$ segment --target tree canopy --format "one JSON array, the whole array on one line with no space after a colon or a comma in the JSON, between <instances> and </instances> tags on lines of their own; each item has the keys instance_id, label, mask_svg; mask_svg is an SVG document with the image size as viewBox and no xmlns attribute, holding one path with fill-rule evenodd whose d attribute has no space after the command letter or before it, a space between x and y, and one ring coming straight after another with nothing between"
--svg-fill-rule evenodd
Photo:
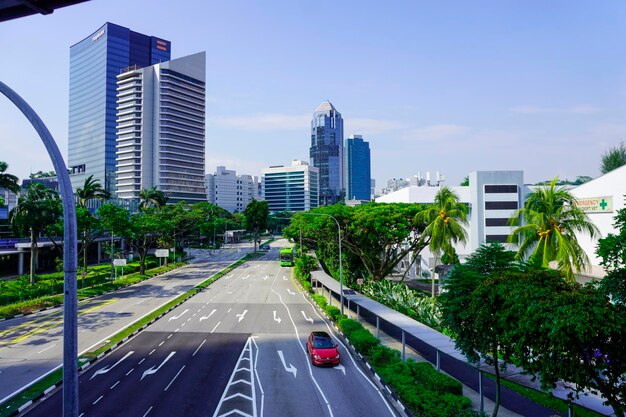
<instances>
[{"instance_id":1,"label":"tree canopy","mask_svg":"<svg viewBox=\"0 0 626 417\"><path fill-rule=\"evenodd\" d=\"M257 251L257 241L260 230L263 230L267 228L269 213L269 206L267 201L259 201L252 199L243 212L244 220L244 225L246 229L253 232L254 244L254 250Z\"/></svg>"},{"instance_id":2,"label":"tree canopy","mask_svg":"<svg viewBox=\"0 0 626 417\"><path fill-rule=\"evenodd\" d=\"M626 209L619 209L614 219L614 226L617 231L616 235L612 233L603 238L599 239L597 250L597 255L602 258L601 265L606 269L606 275L601 282L600 286L606 293L611 296L614 302L626 307Z\"/></svg>"},{"instance_id":3,"label":"tree canopy","mask_svg":"<svg viewBox=\"0 0 626 417\"><path fill-rule=\"evenodd\" d=\"M626 146L623 141L620 144L610 148L602 155L600 171L605 174L626 164Z\"/></svg>"}]
</instances>

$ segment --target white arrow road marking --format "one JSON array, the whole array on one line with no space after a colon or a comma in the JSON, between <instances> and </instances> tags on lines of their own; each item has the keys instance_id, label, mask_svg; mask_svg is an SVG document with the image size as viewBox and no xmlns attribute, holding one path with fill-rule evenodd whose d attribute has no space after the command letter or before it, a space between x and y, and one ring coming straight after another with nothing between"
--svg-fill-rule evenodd
<instances>
[{"instance_id":1,"label":"white arrow road marking","mask_svg":"<svg viewBox=\"0 0 626 417\"><path fill-rule=\"evenodd\" d=\"M293 292L289 289L287 289L288 293L291 295L295 295L295 292Z\"/></svg>"},{"instance_id":2,"label":"white arrow road marking","mask_svg":"<svg viewBox=\"0 0 626 417\"><path fill-rule=\"evenodd\" d=\"M179 318L183 316L183 315L189 311L189 309L185 309L180 315L171 317L169 318L168 322Z\"/></svg>"},{"instance_id":3,"label":"white arrow road marking","mask_svg":"<svg viewBox=\"0 0 626 417\"><path fill-rule=\"evenodd\" d=\"M286 276L283 276L283 280L286 281L288 280Z\"/></svg>"},{"instance_id":4,"label":"white arrow road marking","mask_svg":"<svg viewBox=\"0 0 626 417\"><path fill-rule=\"evenodd\" d=\"M216 309L213 309L209 315L207 316L203 316L198 320L200 321L210 318L212 314L213 315L216 311Z\"/></svg>"},{"instance_id":5,"label":"white arrow road marking","mask_svg":"<svg viewBox=\"0 0 626 417\"><path fill-rule=\"evenodd\" d=\"M304 311L301 311L302 314L305 320L310 321L308 322L312 323L314 322L313 318L311 318L307 317Z\"/></svg>"},{"instance_id":6,"label":"white arrow road marking","mask_svg":"<svg viewBox=\"0 0 626 417\"><path fill-rule=\"evenodd\" d=\"M334 367L334 369L335 369L339 370L343 372L344 376L346 375L345 367L343 365L339 364Z\"/></svg>"},{"instance_id":7,"label":"white arrow road marking","mask_svg":"<svg viewBox=\"0 0 626 417\"><path fill-rule=\"evenodd\" d=\"M273 315L274 321L277 321L275 322L279 323L281 322L281 318L277 317L277 312L275 311L273 311Z\"/></svg>"},{"instance_id":8,"label":"white arrow road marking","mask_svg":"<svg viewBox=\"0 0 626 417\"><path fill-rule=\"evenodd\" d=\"M148 370L144 372L140 380L142 380L148 375L154 374L177 352L173 351L167 356L167 357L159 366L155 368L154 366L152 367Z\"/></svg>"},{"instance_id":9,"label":"white arrow road marking","mask_svg":"<svg viewBox=\"0 0 626 417\"><path fill-rule=\"evenodd\" d=\"M264 281L267 280L269 278L267 274L266 277L265 275L263 279Z\"/></svg>"},{"instance_id":10,"label":"white arrow road marking","mask_svg":"<svg viewBox=\"0 0 626 417\"><path fill-rule=\"evenodd\" d=\"M94 378L96 376L100 374L104 374L111 370L128 357L134 353L134 351L129 351L126 355L117 361L116 363L109 367L106 367L102 368L94 373L90 379L90 380Z\"/></svg>"},{"instance_id":11,"label":"white arrow road marking","mask_svg":"<svg viewBox=\"0 0 626 417\"><path fill-rule=\"evenodd\" d=\"M243 313L235 315L237 316L235 317L237 317L239 322L241 322L245 316L248 311L249 310L244 310Z\"/></svg>"},{"instance_id":12,"label":"white arrow road marking","mask_svg":"<svg viewBox=\"0 0 626 417\"><path fill-rule=\"evenodd\" d=\"M287 366L283 355L283 351L279 350L277 352L285 369L285 371L293 373L294 377L295 378L297 374L297 369L291 364L290 363L288 368Z\"/></svg>"},{"instance_id":13,"label":"white arrow road marking","mask_svg":"<svg viewBox=\"0 0 626 417\"><path fill-rule=\"evenodd\" d=\"M251 275L246 275L246 276L241 279L243 280L247 280L250 276Z\"/></svg>"}]
</instances>

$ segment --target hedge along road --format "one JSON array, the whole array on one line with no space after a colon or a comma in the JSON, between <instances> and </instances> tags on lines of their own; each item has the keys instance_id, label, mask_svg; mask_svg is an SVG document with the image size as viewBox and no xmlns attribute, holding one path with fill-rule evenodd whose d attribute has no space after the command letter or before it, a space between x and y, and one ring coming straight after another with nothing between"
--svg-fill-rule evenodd
<instances>
[{"instance_id":1,"label":"hedge along road","mask_svg":"<svg viewBox=\"0 0 626 417\"><path fill-rule=\"evenodd\" d=\"M278 266L278 250L273 248L269 253L234 270L176 308L87 370L80 377L80 412L87 416L224 416L228 415L321 417L397 416L386 397L363 372L344 346L340 346L341 366L333 368L317 368L312 366L305 350L305 339L312 330L331 330L290 279L290 269ZM61 399L58 393L43 401L26 414L30 417L56 415L61 411Z\"/></svg>"},{"instance_id":2,"label":"hedge along road","mask_svg":"<svg viewBox=\"0 0 626 417\"><path fill-rule=\"evenodd\" d=\"M196 259L194 263L134 285L82 302L79 306L78 330L79 342L78 353L86 352L103 343L111 336L172 299L190 289L231 264L252 250L251 244L242 244L209 256L208 251ZM25 387L62 365L62 314L61 307L0 322L0 404Z\"/></svg>"}]
</instances>

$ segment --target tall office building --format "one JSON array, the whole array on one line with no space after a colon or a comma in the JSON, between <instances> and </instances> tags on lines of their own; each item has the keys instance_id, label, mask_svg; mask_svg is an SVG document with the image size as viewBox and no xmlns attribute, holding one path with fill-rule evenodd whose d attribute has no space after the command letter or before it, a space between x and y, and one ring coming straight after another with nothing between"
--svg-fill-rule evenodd
<instances>
[{"instance_id":1,"label":"tall office building","mask_svg":"<svg viewBox=\"0 0 626 417\"><path fill-rule=\"evenodd\" d=\"M264 198L268 203L270 212L288 211L293 212L306 211L318 207L319 195L319 170L305 162L295 159L290 167L280 166L272 166L262 170L263 179L262 180Z\"/></svg>"},{"instance_id":2,"label":"tall office building","mask_svg":"<svg viewBox=\"0 0 626 417\"><path fill-rule=\"evenodd\" d=\"M116 143L116 77L122 69L135 65L143 67L170 60L171 45L169 41L141 34L111 23L107 23L83 40L70 47L69 120L68 143L68 164L71 171L71 181L74 189L81 187L88 176L93 175L108 191L113 192L115 187Z\"/></svg>"},{"instance_id":3,"label":"tall office building","mask_svg":"<svg viewBox=\"0 0 626 417\"><path fill-rule=\"evenodd\" d=\"M117 196L123 199L138 199L141 190L155 187L165 193L171 202L185 201L191 203L206 201L205 180L205 91L206 53L202 52L143 68L132 67L117 76Z\"/></svg>"},{"instance_id":4,"label":"tall office building","mask_svg":"<svg viewBox=\"0 0 626 417\"><path fill-rule=\"evenodd\" d=\"M206 175L206 185L208 202L215 204L222 208L231 212L242 212L247 206L252 199L262 200L259 191L259 181L258 177L249 175L237 175L235 170L229 170L222 166L218 166L215 173Z\"/></svg>"},{"instance_id":5,"label":"tall office building","mask_svg":"<svg viewBox=\"0 0 626 417\"><path fill-rule=\"evenodd\" d=\"M344 199L344 173L343 120L341 115L329 101L325 101L315 110L311 124L311 136L310 159L313 166L319 169L320 187L320 205L327 205L334 204Z\"/></svg>"},{"instance_id":6,"label":"tall office building","mask_svg":"<svg viewBox=\"0 0 626 417\"><path fill-rule=\"evenodd\" d=\"M369 143L363 140L361 135L354 135L346 139L345 146L345 153L346 159L345 163L346 199L363 200L371 200L371 164Z\"/></svg>"}]
</instances>

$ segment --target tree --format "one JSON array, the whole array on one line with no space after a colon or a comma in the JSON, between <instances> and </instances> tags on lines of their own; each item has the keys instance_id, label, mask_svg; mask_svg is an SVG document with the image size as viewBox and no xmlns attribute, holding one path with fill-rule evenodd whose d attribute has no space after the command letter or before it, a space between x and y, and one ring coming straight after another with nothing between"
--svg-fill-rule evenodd
<instances>
[{"instance_id":1,"label":"tree","mask_svg":"<svg viewBox=\"0 0 626 417\"><path fill-rule=\"evenodd\" d=\"M243 212L245 228L253 232L254 246L254 251L257 252L257 241L260 230L268 228L267 226L269 215L269 204L265 201L259 201L252 199Z\"/></svg>"},{"instance_id":2,"label":"tree","mask_svg":"<svg viewBox=\"0 0 626 417\"><path fill-rule=\"evenodd\" d=\"M8 164L4 161L0 161L0 188L8 189L10 191L14 193L18 193L20 189L19 182L18 184L19 179L14 175L7 173L6 172L8 168ZM0 206L4 204L4 203L0 197Z\"/></svg>"},{"instance_id":3,"label":"tree","mask_svg":"<svg viewBox=\"0 0 626 417\"><path fill-rule=\"evenodd\" d=\"M425 222L428 224L422 235L423 240L429 239L429 247L435 258L433 268L436 268L440 255L444 253L453 258L455 253L454 244L459 243L465 243L467 240L467 233L463 227L468 224L467 215L467 206L459 201L459 196L449 188L444 186L439 191L435 196L434 203L415 215L415 222ZM435 278L433 273L432 278L432 295L435 296Z\"/></svg>"},{"instance_id":4,"label":"tree","mask_svg":"<svg viewBox=\"0 0 626 417\"><path fill-rule=\"evenodd\" d=\"M415 215L423 209L422 205L397 203L390 204L382 203L369 203L353 207L338 204L312 210L311 213L331 215L338 221L341 229L342 244L348 251L343 251L344 265L351 260L351 256L355 257L354 262L349 264L349 268L343 268L346 274L358 274L362 268L372 280L379 281L386 278L409 253L417 255L428 244L428 240L420 240L421 234L427 225L414 221ZM338 232L336 223L330 217L309 215L305 212L293 214L289 227L284 229L284 236L297 240L301 231L305 243L316 248L328 266L328 259L334 261L333 269L338 270Z\"/></svg>"},{"instance_id":5,"label":"tree","mask_svg":"<svg viewBox=\"0 0 626 417\"><path fill-rule=\"evenodd\" d=\"M159 208L164 206L167 204L168 198L166 194L155 186L151 188L142 190L139 194L139 209L141 210L150 207L155 207Z\"/></svg>"},{"instance_id":6,"label":"tree","mask_svg":"<svg viewBox=\"0 0 626 417\"><path fill-rule=\"evenodd\" d=\"M507 251L499 242L480 246L473 254L468 257L465 264L455 266L448 277L445 284L445 291L437 298L441 305L442 318L441 323L446 329L452 333L457 348L463 352L470 362L478 362L481 357L490 365L494 366L494 373L496 377L496 396L495 407L493 416L497 415L500 399L500 367L496 359L508 355L508 351L502 344L501 329L497 320L503 300L493 292L476 293L479 287L486 281L491 279L496 274L515 269L514 252Z\"/></svg>"},{"instance_id":7,"label":"tree","mask_svg":"<svg viewBox=\"0 0 626 417\"><path fill-rule=\"evenodd\" d=\"M626 209L619 209L614 220L614 226L618 233L616 234L609 234L604 238L599 239L596 253L602 259L601 264L605 269L606 275L602 280L599 287L608 295L612 297L613 301L623 306L626 306Z\"/></svg>"},{"instance_id":8,"label":"tree","mask_svg":"<svg viewBox=\"0 0 626 417\"><path fill-rule=\"evenodd\" d=\"M459 185L462 186L469 186L469 176L465 176L463 180Z\"/></svg>"},{"instance_id":9,"label":"tree","mask_svg":"<svg viewBox=\"0 0 626 417\"><path fill-rule=\"evenodd\" d=\"M47 227L55 223L62 214L62 205L57 193L50 189L39 183L32 183L28 188L26 193L21 195L18 200L17 206L11 210L10 217L12 225L16 233L21 234L30 234L31 241L30 272L30 282L34 283L34 277L37 267L38 248L37 243L37 239L40 233Z\"/></svg>"},{"instance_id":10,"label":"tree","mask_svg":"<svg viewBox=\"0 0 626 417\"><path fill-rule=\"evenodd\" d=\"M115 251L113 237L116 235L121 237L122 239L128 236L128 232L130 229L130 223L129 218L130 214L126 209L110 204L104 204L98 208L97 215L100 221L100 226L102 230L107 231L111 234L111 241L109 251L111 266L111 279L113 279L114 269L113 262Z\"/></svg>"},{"instance_id":11,"label":"tree","mask_svg":"<svg viewBox=\"0 0 626 417\"><path fill-rule=\"evenodd\" d=\"M126 237L130 238L131 245L139 255L140 259L140 274L144 274L146 267L146 260L148 249L154 246L158 239L163 236L163 231L169 228L168 220L161 213L158 208L150 207L130 215L128 229L125 233Z\"/></svg>"},{"instance_id":12,"label":"tree","mask_svg":"<svg viewBox=\"0 0 626 417\"><path fill-rule=\"evenodd\" d=\"M83 267L85 272L87 269L87 265L88 249L99 231L98 228L99 223L97 218L93 216L87 206L87 201L92 200L107 201L112 195L102 187L98 179L93 179L93 174L84 180L84 185L76 190L75 194L78 199L77 216L78 230L83 235L81 249L79 253L79 258L82 254L83 260Z\"/></svg>"},{"instance_id":13,"label":"tree","mask_svg":"<svg viewBox=\"0 0 626 417\"><path fill-rule=\"evenodd\" d=\"M540 187L529 193L524 207L517 210L509 221L511 225L518 226L509 237L509 242L517 243L521 240L517 256L520 260L526 256L540 259L540 264L545 268L549 268L552 261L556 261L559 269L568 280L575 281L574 270L581 271L585 270L589 262L588 257L577 241L576 232L587 233L593 238L599 234L597 227L590 221L585 213L577 206L575 197L564 187L556 186L558 178L554 178L549 186Z\"/></svg>"},{"instance_id":14,"label":"tree","mask_svg":"<svg viewBox=\"0 0 626 417\"><path fill-rule=\"evenodd\" d=\"M610 148L602 155L601 164L600 170L603 175L626 164L626 146L623 141L620 144Z\"/></svg>"},{"instance_id":15,"label":"tree","mask_svg":"<svg viewBox=\"0 0 626 417\"><path fill-rule=\"evenodd\" d=\"M31 173L29 176L30 179L38 179L55 177L56 175L55 171L45 171L47 172L42 171L38 171L35 173Z\"/></svg>"}]
</instances>

